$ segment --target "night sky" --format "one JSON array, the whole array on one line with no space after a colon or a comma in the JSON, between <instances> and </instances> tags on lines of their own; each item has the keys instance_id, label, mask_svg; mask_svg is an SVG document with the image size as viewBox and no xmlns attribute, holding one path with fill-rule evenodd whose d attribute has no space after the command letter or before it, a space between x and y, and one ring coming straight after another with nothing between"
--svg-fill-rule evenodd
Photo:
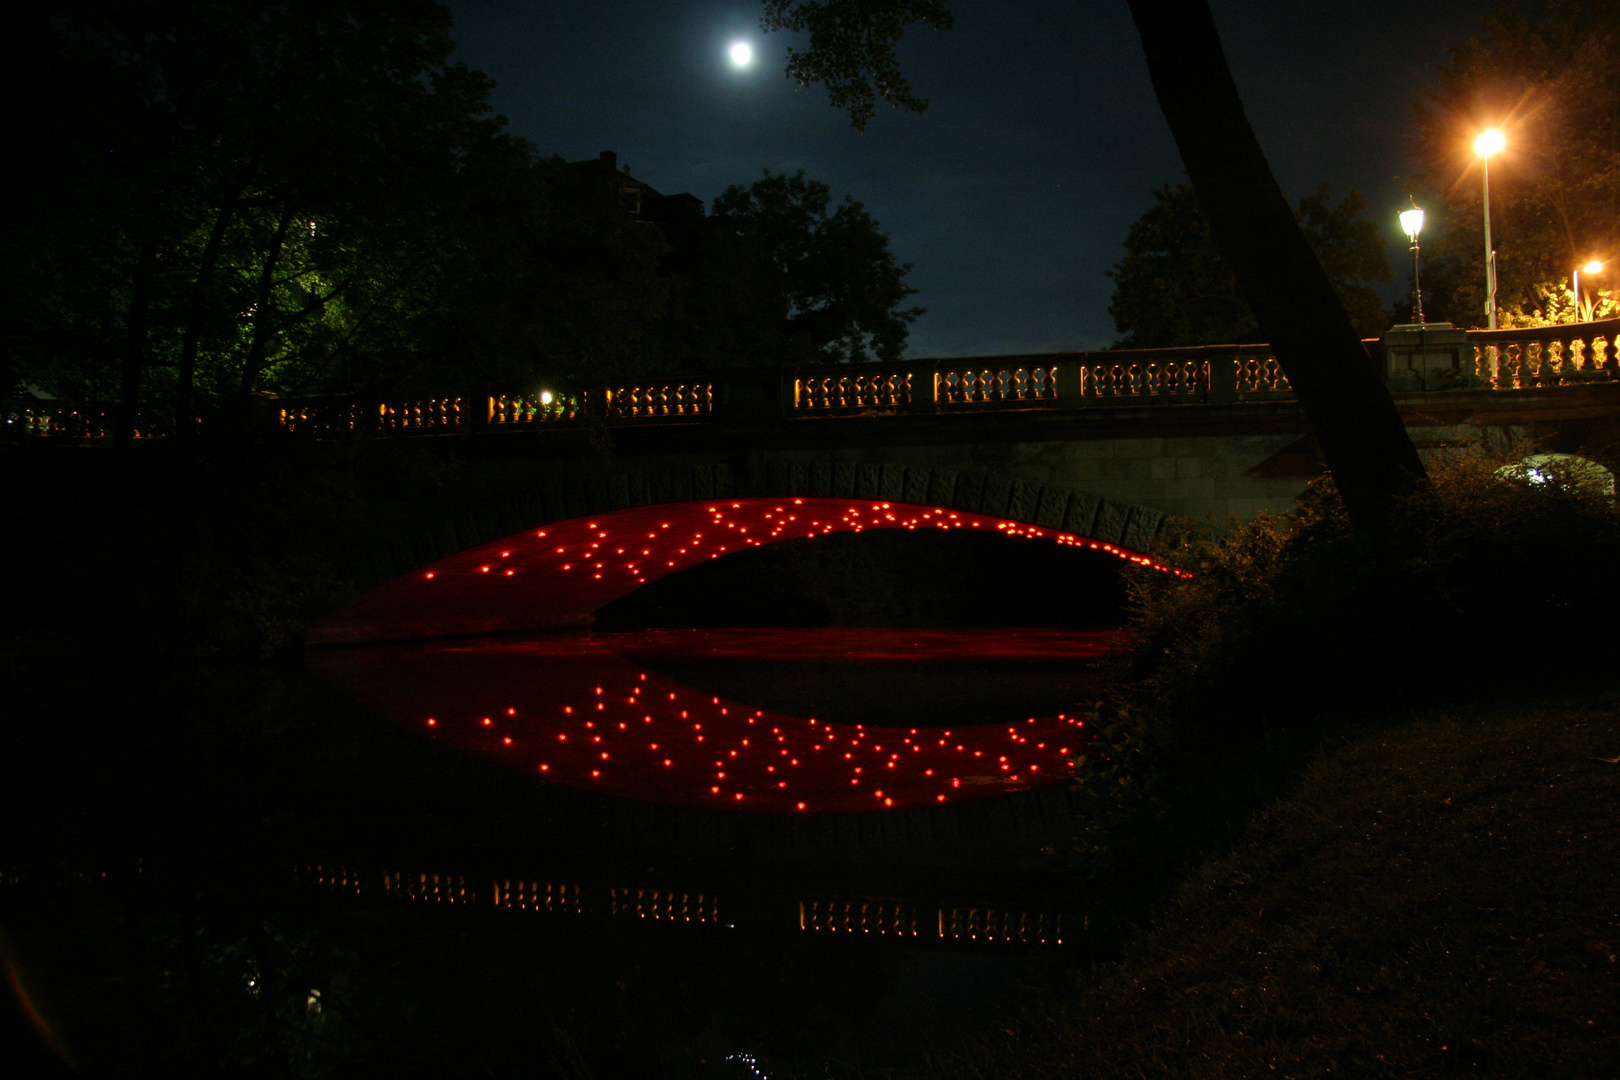
<instances>
[{"instance_id":1,"label":"night sky","mask_svg":"<svg viewBox=\"0 0 1620 1080\"><path fill-rule=\"evenodd\" d=\"M461 57L499 82L494 104L541 152L579 161L611 148L634 174L665 193L688 191L709 202L726 187L772 171L800 170L861 201L889 233L898 260L913 263L914 301L929 310L912 328L909 356L936 357L1100 348L1116 337L1108 311L1112 283L1104 273L1119 257L1128 226L1150 205L1153 188L1182 178L1181 163L1157 106L1124 0L1058 3L956 1L954 30L911 29L901 55L914 88L932 104L916 116L884 106L863 135L828 104L822 87L798 88L782 76L786 37L758 32L759 6L688 0L586 4L521 0L450 0ZM1475 33L1497 0L1436 0L1419 6L1382 0L1213 0L1214 11L1248 112L1285 192L1295 200L1329 180L1337 194L1359 188L1388 227L1397 293L1405 246L1394 217L1406 201L1399 177L1412 173L1413 103L1434 80L1428 67ZM755 46L752 67L736 69L726 51L738 39Z\"/></svg>"}]
</instances>

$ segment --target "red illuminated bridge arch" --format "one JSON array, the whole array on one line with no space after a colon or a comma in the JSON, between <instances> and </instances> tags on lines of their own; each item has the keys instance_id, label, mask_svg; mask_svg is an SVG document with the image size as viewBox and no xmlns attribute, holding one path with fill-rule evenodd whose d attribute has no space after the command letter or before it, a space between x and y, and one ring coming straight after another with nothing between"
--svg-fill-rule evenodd
<instances>
[{"instance_id":1,"label":"red illuminated bridge arch","mask_svg":"<svg viewBox=\"0 0 1620 1080\"><path fill-rule=\"evenodd\" d=\"M439 559L371 590L350 607L313 628L307 636L312 644L358 643L586 626L601 607L653 581L699 563L780 541L871 529L929 529L992 532L1097 550L1130 562L1176 573L1143 553L1086 536L989 515L880 499L752 496L610 510L523 530Z\"/></svg>"}]
</instances>

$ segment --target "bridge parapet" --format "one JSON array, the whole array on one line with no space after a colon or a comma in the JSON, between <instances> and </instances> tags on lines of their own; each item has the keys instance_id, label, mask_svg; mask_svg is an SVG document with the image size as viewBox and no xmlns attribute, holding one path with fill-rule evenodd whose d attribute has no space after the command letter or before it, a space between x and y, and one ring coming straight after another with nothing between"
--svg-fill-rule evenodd
<instances>
[{"instance_id":1,"label":"bridge parapet","mask_svg":"<svg viewBox=\"0 0 1620 1080\"><path fill-rule=\"evenodd\" d=\"M1292 398L1292 388L1271 348L1261 344L978 357L836 367L757 368L594 390L541 406L533 397L490 397L480 404L481 423L469 422L472 399L454 399L454 407L431 403L400 403L406 421L381 425L391 430L445 433L476 428L534 427L594 417L607 423L693 422L970 413L1004 410L1066 411L1114 406L1142 407L1280 401ZM1457 378L1442 385L1447 389L1531 390L1620 379L1620 319L1570 326L1465 332L1465 355L1458 357ZM1373 338L1365 343L1376 359L1384 344Z\"/></svg>"},{"instance_id":2,"label":"bridge parapet","mask_svg":"<svg viewBox=\"0 0 1620 1080\"><path fill-rule=\"evenodd\" d=\"M1466 332L1478 385L1497 390L1512 390L1576 384L1620 379L1620 318L1592 322L1548 327Z\"/></svg>"},{"instance_id":3,"label":"bridge parapet","mask_svg":"<svg viewBox=\"0 0 1620 1080\"><path fill-rule=\"evenodd\" d=\"M1293 390L1268 344L1037 354L910 361L892 364L747 368L701 376L662 378L565 394L452 395L379 401L331 397L272 402L274 421L282 428L321 436L361 431L433 435L574 426L588 422L629 425L980 413L1005 410L1064 411L1290 400ZM1444 379L1419 379L1420 386L1396 385L1411 372L1391 372L1391 389L1540 390L1620 380L1620 318L1567 326L1462 332ZM5 418L13 433L97 441L111 435L113 408L65 402L41 402ZM140 435L160 438L170 426L157 417L143 417ZM1365 342L1378 365L1385 368L1383 341Z\"/></svg>"}]
</instances>

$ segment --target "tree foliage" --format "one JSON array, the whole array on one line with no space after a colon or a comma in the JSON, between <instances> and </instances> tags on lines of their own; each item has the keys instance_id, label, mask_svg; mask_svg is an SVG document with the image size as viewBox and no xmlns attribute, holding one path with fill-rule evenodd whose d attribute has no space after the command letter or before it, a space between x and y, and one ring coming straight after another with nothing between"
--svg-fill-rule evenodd
<instances>
[{"instance_id":1,"label":"tree foliage","mask_svg":"<svg viewBox=\"0 0 1620 1080\"><path fill-rule=\"evenodd\" d=\"M768 0L761 27L768 32L783 30L809 34L808 48L788 50L787 75L805 86L820 82L827 88L832 106L848 114L854 127L863 131L874 115L878 98L907 111L923 111L929 102L914 94L899 65L895 51L908 24L919 23L946 30L955 22L945 0Z\"/></svg>"},{"instance_id":2,"label":"tree foliage","mask_svg":"<svg viewBox=\"0 0 1620 1080\"><path fill-rule=\"evenodd\" d=\"M1116 282L1110 312L1123 337L1115 347L1162 347L1260 341L1259 323L1239 289L1234 274L1216 249L1207 218L1190 185L1166 185L1154 194L1155 204L1131 228L1125 242L1126 256L1108 272ZM1300 200L1295 216L1362 338L1379 335L1387 324L1379 296L1369 283L1390 280L1390 267L1377 228L1364 217L1365 199L1353 190L1335 205L1327 184Z\"/></svg>"},{"instance_id":3,"label":"tree foliage","mask_svg":"<svg viewBox=\"0 0 1620 1080\"><path fill-rule=\"evenodd\" d=\"M670 233L676 294L666 343L671 364L700 369L762 363L820 363L900 360L910 324L924 309L900 306L917 291L903 281L911 266L895 262L887 236L861 203L848 196L834 204L828 184L806 178L802 171L789 175L767 171L749 186L733 185L714 200L709 216Z\"/></svg>"},{"instance_id":4,"label":"tree foliage","mask_svg":"<svg viewBox=\"0 0 1620 1080\"><path fill-rule=\"evenodd\" d=\"M80 397L120 397L125 407L167 396L183 430L203 404L307 387L337 366L360 378L387 316L421 280L441 202L469 145L495 136L499 123L487 115L488 79L450 60L449 11L433 0L246 3L241 0L129 4L106 0L51 4L32 27L39 65L63 93L44 102L29 149L27 222L6 262L39 319L18 329L14 345L22 375Z\"/></svg>"},{"instance_id":5,"label":"tree foliage","mask_svg":"<svg viewBox=\"0 0 1620 1080\"><path fill-rule=\"evenodd\" d=\"M1620 48L1620 8L1597 0L1560 0L1538 14L1507 8L1486 19L1479 35L1456 49L1439 69L1439 87L1417 105L1421 130L1418 156L1430 200L1444 209L1443 233L1427 249L1432 269L1425 272L1427 314L1466 325L1483 325L1485 290L1481 168L1471 146L1477 132L1495 126L1506 135L1507 149L1490 161L1492 233L1498 256L1498 305L1504 324L1561 322L1573 319L1570 271L1594 258L1612 263L1608 278L1583 278L1583 298L1590 288L1620 295L1613 275L1620 270L1620 79L1615 76L1614 56Z\"/></svg>"},{"instance_id":6,"label":"tree foliage","mask_svg":"<svg viewBox=\"0 0 1620 1080\"><path fill-rule=\"evenodd\" d=\"M188 434L198 416L233 427L255 398L517 390L626 380L657 368L898 357L916 310L901 307L910 290L875 220L853 199L834 205L826 185L797 176L772 176L722 194L711 217L653 223L623 201L623 178L540 157L489 111L490 79L454 60L448 8L438 0L59 0L29 14L14 44L28 78L54 90L22 123L17 226L6 233L0 281L17 311L4 327L0 396L24 386L93 405L117 405L121 439L152 428Z\"/></svg>"}]
</instances>

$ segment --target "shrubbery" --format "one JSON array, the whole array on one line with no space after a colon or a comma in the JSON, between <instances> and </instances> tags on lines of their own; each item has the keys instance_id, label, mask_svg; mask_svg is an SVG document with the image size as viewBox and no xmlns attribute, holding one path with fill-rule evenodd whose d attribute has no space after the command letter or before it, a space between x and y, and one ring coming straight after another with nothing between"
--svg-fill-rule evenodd
<instances>
[{"instance_id":1,"label":"shrubbery","mask_svg":"<svg viewBox=\"0 0 1620 1080\"><path fill-rule=\"evenodd\" d=\"M1088 770L1092 776L1133 782L1144 773L1242 752L1271 735L1291 738L1353 711L1397 710L1573 677L1610 665L1605 641L1620 602L1620 511L1592 473L1552 463L1529 476L1503 471L1500 462L1472 456L1438 463L1424 489L1406 501L1396 530L1377 538L1353 531L1331 481L1316 482L1290 515L1260 517L1222 537L1189 525L1161 547L1158 557L1195 573L1190 581L1144 571L1132 582L1132 644L1110 663L1111 696L1098 708L1102 732Z\"/></svg>"}]
</instances>

